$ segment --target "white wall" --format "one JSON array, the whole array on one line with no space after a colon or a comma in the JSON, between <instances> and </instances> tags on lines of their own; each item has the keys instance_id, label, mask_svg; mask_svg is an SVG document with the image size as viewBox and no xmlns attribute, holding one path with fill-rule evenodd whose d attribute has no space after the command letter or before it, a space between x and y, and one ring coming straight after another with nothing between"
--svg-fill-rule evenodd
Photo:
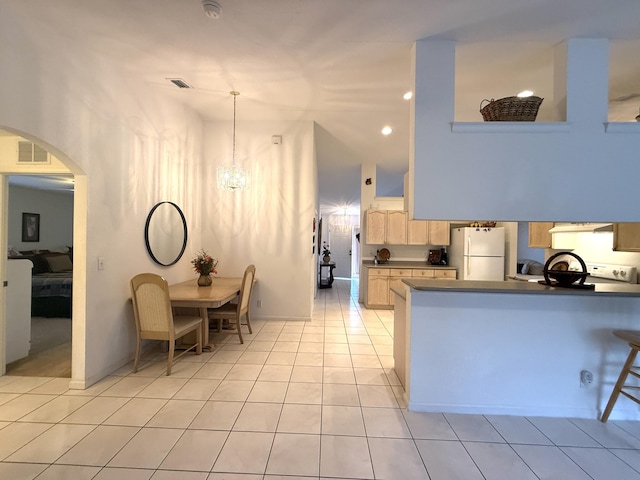
<instances>
[{"instance_id":1,"label":"white wall","mask_svg":"<svg viewBox=\"0 0 640 480\"><path fill-rule=\"evenodd\" d=\"M312 122L236 122L236 164L250 170L251 186L249 190L238 192L218 191L215 185L216 166L231 164L232 130L230 122L205 123L204 163L203 176L207 179L207 187L201 199L202 218L192 226L201 239L200 244L193 244L194 249L204 248L221 261L218 268L220 276L240 276L248 264L255 263L258 282L252 295L251 311L253 318L311 319L313 293L309 286L309 278L315 278L315 256L312 250L313 220L317 210L317 170L314 151L314 130ZM276 146L270 142L273 134L282 135L282 144Z\"/></svg>"},{"instance_id":2,"label":"white wall","mask_svg":"<svg viewBox=\"0 0 640 480\"><path fill-rule=\"evenodd\" d=\"M61 247L73 245L73 194L68 192L58 193L10 185L9 189L8 236L8 245L18 250L49 249L57 249ZM40 214L40 229L39 242L22 242L22 216L24 212Z\"/></svg>"},{"instance_id":3,"label":"white wall","mask_svg":"<svg viewBox=\"0 0 640 480\"><path fill-rule=\"evenodd\" d=\"M30 139L38 139L69 167L76 177L76 206L74 214L77 228L74 240L74 286L72 385L80 387L95 382L132 358L135 338L128 283L133 274L145 271L161 273L172 283L192 277L188 255L173 267L164 268L154 264L146 252L143 235L146 216L152 206L163 199L173 201L183 208L191 233L187 252L200 246L197 230L192 227L199 220L204 187L213 180L201 177L202 123L198 116L183 106L163 98L162 93L135 82L124 72L90 52L84 51L81 44L70 44L62 33L47 25L37 25L29 19L15 18L11 11L0 5L0 42L9 47L0 49L0 83L12 86L0 90L0 128L21 132ZM104 257L105 270L97 271L97 257Z\"/></svg>"},{"instance_id":4,"label":"white wall","mask_svg":"<svg viewBox=\"0 0 640 480\"><path fill-rule=\"evenodd\" d=\"M635 199L640 167L637 157L640 124L606 125L608 49L605 41L581 39L569 41L566 50L558 49L559 57L566 53L568 75L565 83L567 92L555 92L553 98L566 100L567 121L548 124L537 122L505 125L500 122L470 123L454 123L455 43L419 40L415 46L414 71L415 80L413 102L415 114L411 168L414 191L414 217L445 220L473 218L534 221L640 221ZM438 182L431 181L433 171L438 171Z\"/></svg>"}]
</instances>

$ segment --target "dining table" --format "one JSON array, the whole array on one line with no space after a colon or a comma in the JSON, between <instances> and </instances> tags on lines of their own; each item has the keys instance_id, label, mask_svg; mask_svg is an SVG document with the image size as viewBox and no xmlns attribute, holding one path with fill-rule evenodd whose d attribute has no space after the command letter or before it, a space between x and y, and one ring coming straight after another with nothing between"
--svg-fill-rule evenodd
<instances>
[{"instance_id":1,"label":"dining table","mask_svg":"<svg viewBox=\"0 0 640 480\"><path fill-rule=\"evenodd\" d=\"M194 307L199 309L199 314L204 319L203 330L203 350L212 351L214 346L209 343L209 321L207 309L212 308L218 308L238 297L241 289L242 281L242 277L213 277L213 281L211 285L207 286L199 286L196 279L190 280L175 284L169 286L169 294L172 307Z\"/></svg>"}]
</instances>

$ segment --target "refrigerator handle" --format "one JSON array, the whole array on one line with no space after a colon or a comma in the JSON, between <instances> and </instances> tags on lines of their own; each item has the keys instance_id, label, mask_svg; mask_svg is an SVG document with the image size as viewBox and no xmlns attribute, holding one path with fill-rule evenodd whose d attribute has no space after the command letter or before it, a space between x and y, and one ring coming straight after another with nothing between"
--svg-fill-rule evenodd
<instances>
[{"instance_id":1,"label":"refrigerator handle","mask_svg":"<svg viewBox=\"0 0 640 480\"><path fill-rule=\"evenodd\" d=\"M466 272L467 276L471 275L470 269L470 265L471 245L471 237L469 234L467 237L467 257L466 255L467 265Z\"/></svg>"}]
</instances>

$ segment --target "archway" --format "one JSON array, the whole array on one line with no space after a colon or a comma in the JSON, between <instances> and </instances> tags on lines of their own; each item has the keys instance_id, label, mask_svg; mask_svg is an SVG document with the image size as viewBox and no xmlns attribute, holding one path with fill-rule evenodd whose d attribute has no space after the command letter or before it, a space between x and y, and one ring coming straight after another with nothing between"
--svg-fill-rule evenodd
<instances>
[{"instance_id":1,"label":"archway","mask_svg":"<svg viewBox=\"0 0 640 480\"><path fill-rule=\"evenodd\" d=\"M8 127L0 126L0 223L2 230L0 237L0 248L8 252L8 185L7 176L12 175L41 175L72 174L74 182L73 221L73 275L71 372L70 388L84 388L85 371L86 291L86 241L87 223L86 219L87 203L87 181L83 171L62 152L29 134ZM12 153L11 143L25 140L46 151L49 156L47 161L27 162L17 162L15 148ZM0 294L0 373L4 374L6 370L7 317L6 312L7 304L6 287ZM3 280L7 281L7 255L3 255L0 264Z\"/></svg>"}]
</instances>

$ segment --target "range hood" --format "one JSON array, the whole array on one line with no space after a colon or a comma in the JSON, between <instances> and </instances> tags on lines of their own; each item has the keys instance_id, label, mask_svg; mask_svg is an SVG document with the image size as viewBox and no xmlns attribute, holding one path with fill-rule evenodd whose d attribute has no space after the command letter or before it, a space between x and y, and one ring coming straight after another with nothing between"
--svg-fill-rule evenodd
<instances>
[{"instance_id":1,"label":"range hood","mask_svg":"<svg viewBox=\"0 0 640 480\"><path fill-rule=\"evenodd\" d=\"M552 234L557 233L566 233L589 232L593 233L598 232L613 232L613 223L556 223L548 232Z\"/></svg>"}]
</instances>

